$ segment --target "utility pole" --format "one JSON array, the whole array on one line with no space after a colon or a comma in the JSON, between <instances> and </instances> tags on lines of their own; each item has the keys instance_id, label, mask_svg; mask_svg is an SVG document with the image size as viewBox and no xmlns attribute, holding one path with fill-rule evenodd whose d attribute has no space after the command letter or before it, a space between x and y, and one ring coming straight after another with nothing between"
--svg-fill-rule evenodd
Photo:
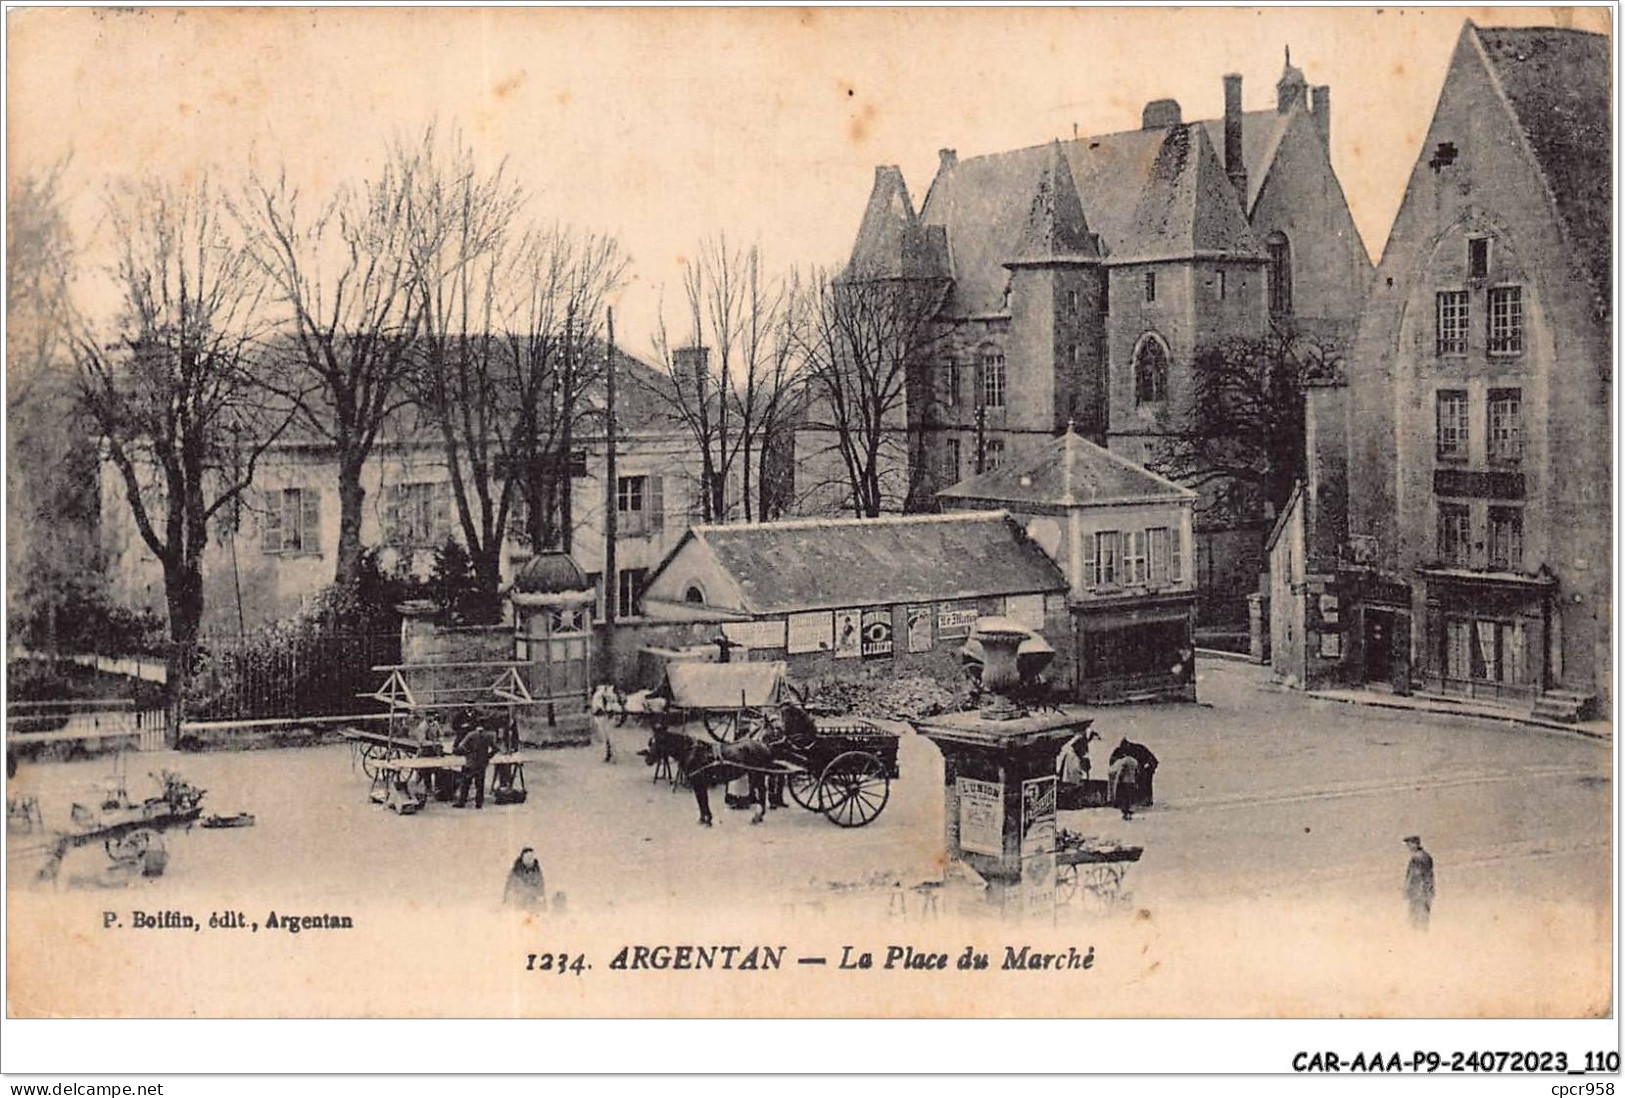
<instances>
[{"instance_id":1,"label":"utility pole","mask_svg":"<svg viewBox=\"0 0 1625 1098\"><path fill-rule=\"evenodd\" d=\"M606 669L610 663L616 619L619 613L617 560L618 506L615 343L613 308L607 310L607 328L605 377L606 381L606 470L604 531L605 535L603 580L606 623L603 648L606 654Z\"/></svg>"}]
</instances>

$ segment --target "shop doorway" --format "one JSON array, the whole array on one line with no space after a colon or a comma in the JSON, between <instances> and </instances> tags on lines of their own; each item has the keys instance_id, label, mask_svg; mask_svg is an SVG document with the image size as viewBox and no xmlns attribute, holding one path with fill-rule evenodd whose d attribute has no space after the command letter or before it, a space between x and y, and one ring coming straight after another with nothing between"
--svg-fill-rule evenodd
<instances>
[{"instance_id":1,"label":"shop doorway","mask_svg":"<svg viewBox=\"0 0 1625 1098\"><path fill-rule=\"evenodd\" d=\"M1392 683L1393 679L1393 637L1396 624L1394 611L1366 608L1363 615L1364 682Z\"/></svg>"}]
</instances>

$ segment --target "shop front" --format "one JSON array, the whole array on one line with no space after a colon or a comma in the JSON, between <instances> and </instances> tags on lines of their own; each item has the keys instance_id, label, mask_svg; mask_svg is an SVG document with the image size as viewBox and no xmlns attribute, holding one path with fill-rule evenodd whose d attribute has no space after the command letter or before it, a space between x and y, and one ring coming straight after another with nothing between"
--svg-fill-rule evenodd
<instances>
[{"instance_id":1,"label":"shop front","mask_svg":"<svg viewBox=\"0 0 1625 1098\"><path fill-rule=\"evenodd\" d=\"M1550 653L1555 645L1553 603L1557 585L1553 577L1502 573L1471 573L1446 569L1421 570L1425 587L1426 639L1422 673L1430 689L1472 698L1515 701L1536 698L1554 681Z\"/></svg>"},{"instance_id":2,"label":"shop front","mask_svg":"<svg viewBox=\"0 0 1625 1098\"><path fill-rule=\"evenodd\" d=\"M1082 702L1099 703L1153 698L1196 701L1193 631L1196 599L1193 592L1126 598L1120 601L1097 600L1072 606L1076 645L1076 697Z\"/></svg>"}]
</instances>

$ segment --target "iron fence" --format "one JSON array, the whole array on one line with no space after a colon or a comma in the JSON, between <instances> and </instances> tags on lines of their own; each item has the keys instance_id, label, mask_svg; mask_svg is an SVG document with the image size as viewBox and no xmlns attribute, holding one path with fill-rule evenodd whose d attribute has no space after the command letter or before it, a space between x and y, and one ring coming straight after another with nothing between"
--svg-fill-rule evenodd
<instances>
[{"instance_id":1,"label":"iron fence","mask_svg":"<svg viewBox=\"0 0 1625 1098\"><path fill-rule=\"evenodd\" d=\"M292 632L272 630L262 634L212 636L202 639L198 662L186 690L184 713L187 720L233 720L284 719L365 712L375 707L356 695L376 690L381 679L372 667L400 663L401 645L399 632L356 633L307 628Z\"/></svg>"}]
</instances>

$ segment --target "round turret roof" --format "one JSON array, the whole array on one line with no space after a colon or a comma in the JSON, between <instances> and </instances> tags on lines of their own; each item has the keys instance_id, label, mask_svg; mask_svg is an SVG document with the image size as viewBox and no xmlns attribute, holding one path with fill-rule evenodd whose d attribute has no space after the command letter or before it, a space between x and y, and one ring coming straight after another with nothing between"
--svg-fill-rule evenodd
<instances>
[{"instance_id":1,"label":"round turret roof","mask_svg":"<svg viewBox=\"0 0 1625 1098\"><path fill-rule=\"evenodd\" d=\"M591 586L586 576L570 555L559 551L549 551L537 554L522 566L513 579L511 591L521 594L551 594L583 591Z\"/></svg>"}]
</instances>

